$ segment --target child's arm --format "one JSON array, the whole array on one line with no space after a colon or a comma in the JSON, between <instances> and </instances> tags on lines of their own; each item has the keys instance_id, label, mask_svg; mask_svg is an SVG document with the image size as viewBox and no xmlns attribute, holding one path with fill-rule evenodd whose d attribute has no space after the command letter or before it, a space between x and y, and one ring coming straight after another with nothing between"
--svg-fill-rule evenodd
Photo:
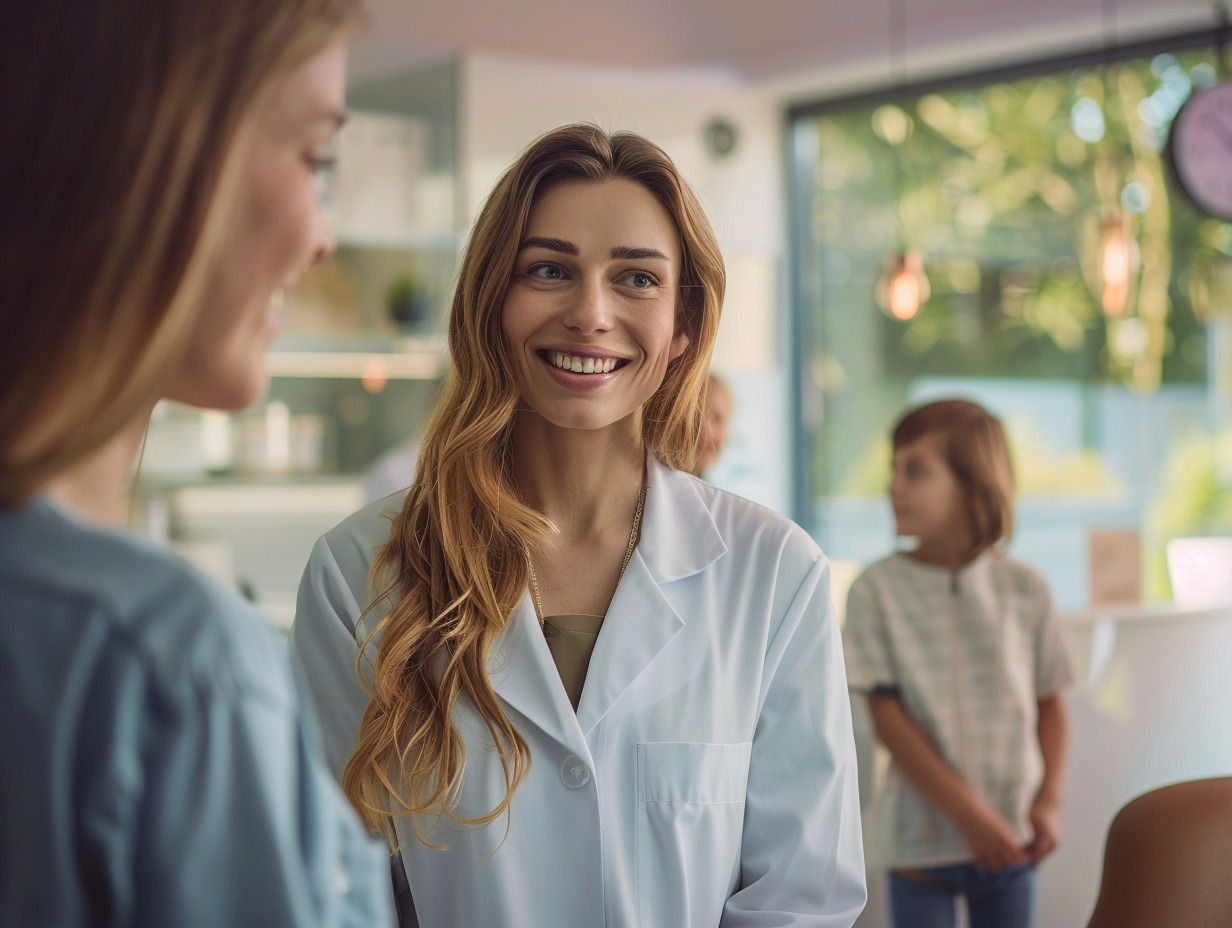
<instances>
[{"instance_id":1,"label":"child's arm","mask_svg":"<svg viewBox=\"0 0 1232 928\"><path fill-rule=\"evenodd\" d=\"M873 693L868 696L870 709L877 734L909 781L954 822L972 854L972 862L981 870L1002 870L1030 859L1005 821L974 794L963 780L945 761L907 713L897 695Z\"/></svg>"},{"instance_id":2,"label":"child's arm","mask_svg":"<svg viewBox=\"0 0 1232 928\"><path fill-rule=\"evenodd\" d=\"M1068 753L1068 714L1063 699L1058 692L1039 698L1037 732L1044 763L1044 778L1029 814L1035 836L1026 849L1032 859L1038 861L1055 849L1059 839L1059 818L1062 796L1062 786Z\"/></svg>"}]
</instances>

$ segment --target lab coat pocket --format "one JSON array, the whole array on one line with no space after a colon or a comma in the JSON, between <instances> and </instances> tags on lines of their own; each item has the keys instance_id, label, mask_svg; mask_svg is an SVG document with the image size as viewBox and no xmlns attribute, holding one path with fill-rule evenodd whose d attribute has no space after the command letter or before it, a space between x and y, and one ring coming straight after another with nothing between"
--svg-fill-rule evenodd
<instances>
[{"instance_id":1,"label":"lab coat pocket","mask_svg":"<svg viewBox=\"0 0 1232 928\"><path fill-rule=\"evenodd\" d=\"M725 900L736 884L745 800L752 742L729 744L673 742L637 743L637 783L636 864L639 917L642 928L712 926L719 922Z\"/></svg>"}]
</instances>

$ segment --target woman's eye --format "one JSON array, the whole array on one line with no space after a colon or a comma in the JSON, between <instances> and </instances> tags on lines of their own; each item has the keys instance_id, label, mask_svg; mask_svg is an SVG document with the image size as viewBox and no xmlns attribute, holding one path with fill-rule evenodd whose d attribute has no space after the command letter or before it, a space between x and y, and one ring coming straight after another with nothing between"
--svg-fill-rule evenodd
<instances>
[{"instance_id":1,"label":"woman's eye","mask_svg":"<svg viewBox=\"0 0 1232 928\"><path fill-rule=\"evenodd\" d=\"M329 153L314 153L307 156L307 160L310 167L315 173L321 173L329 171L336 167L337 163L337 156Z\"/></svg>"},{"instance_id":2,"label":"woman's eye","mask_svg":"<svg viewBox=\"0 0 1232 928\"><path fill-rule=\"evenodd\" d=\"M541 280L553 281L563 279L563 272L557 265L544 263L532 266L527 271L527 276Z\"/></svg>"},{"instance_id":3,"label":"woman's eye","mask_svg":"<svg viewBox=\"0 0 1232 928\"><path fill-rule=\"evenodd\" d=\"M329 199L333 188L335 169L337 165L337 156L329 153L313 153L306 156L306 161L312 173L312 180L314 191L319 200L323 202Z\"/></svg>"},{"instance_id":4,"label":"woman's eye","mask_svg":"<svg viewBox=\"0 0 1232 928\"><path fill-rule=\"evenodd\" d=\"M657 281L650 274L638 271L630 273L623 278L624 282L635 289L649 289L657 285Z\"/></svg>"}]
</instances>

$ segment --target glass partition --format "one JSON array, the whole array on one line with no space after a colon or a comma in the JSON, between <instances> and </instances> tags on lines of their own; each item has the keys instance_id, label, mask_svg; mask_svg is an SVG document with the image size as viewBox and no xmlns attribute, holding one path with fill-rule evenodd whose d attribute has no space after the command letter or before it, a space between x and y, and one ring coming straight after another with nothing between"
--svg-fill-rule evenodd
<instances>
[{"instance_id":1,"label":"glass partition","mask_svg":"<svg viewBox=\"0 0 1232 928\"><path fill-rule=\"evenodd\" d=\"M1150 600L1170 595L1162 545L1173 536L1232 532L1232 425L1228 412L1232 289L1232 226L1199 212L1176 187L1165 148L1170 122L1188 97L1219 79L1215 48L1179 39L1173 44L1051 65L798 109L791 123L797 233L796 326L799 515L832 558L855 568L890 552L894 544L892 519L884 495L889 469L888 429L903 407L939 396L964 396L982 402L1003 418L1011 433L1019 491L1018 524L1011 549L1045 571L1063 608L1088 604L1088 542L1091 529L1135 529L1142 534L1142 593Z\"/></svg>"}]
</instances>

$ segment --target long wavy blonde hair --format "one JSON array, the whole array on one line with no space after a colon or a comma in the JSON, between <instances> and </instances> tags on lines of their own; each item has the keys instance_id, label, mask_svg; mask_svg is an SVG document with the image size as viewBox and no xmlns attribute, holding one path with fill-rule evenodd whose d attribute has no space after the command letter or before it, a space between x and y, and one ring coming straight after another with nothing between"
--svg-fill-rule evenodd
<instances>
[{"instance_id":1,"label":"long wavy blonde hair","mask_svg":"<svg viewBox=\"0 0 1232 928\"><path fill-rule=\"evenodd\" d=\"M467 825L485 824L504 814L531 764L529 747L499 702L485 669L489 650L528 588L527 550L538 550L551 528L544 517L521 501L511 476L510 439L518 396L508 372L514 368L501 329L501 311L530 210L538 194L557 181L625 179L641 184L664 206L678 229L683 259L678 306L689 344L642 410L642 436L646 449L672 468L688 469L696 456L703 395L725 287L725 271L718 244L697 199L664 151L641 136L580 124L555 129L533 142L499 181L479 215L463 259L450 317L449 340L453 366L422 441L416 478L371 571L372 607L394 604L368 635L379 640L370 682L365 679L361 646L358 667L370 694L354 753L343 775L344 790L368 826L391 839L397 816L444 815ZM505 797L488 813L468 819L454 814L466 763L464 742L452 719L458 700L468 700L481 715L500 757L506 785Z\"/></svg>"},{"instance_id":2,"label":"long wavy blonde hair","mask_svg":"<svg viewBox=\"0 0 1232 928\"><path fill-rule=\"evenodd\" d=\"M0 283L0 504L18 505L54 476L101 446L155 402L200 310L204 271L224 234L225 208L238 170L239 136L250 123L262 93L272 82L359 24L365 16L358 0L41 0L24 6L0 42L0 121L6 139L0 147Z\"/></svg>"}]
</instances>

